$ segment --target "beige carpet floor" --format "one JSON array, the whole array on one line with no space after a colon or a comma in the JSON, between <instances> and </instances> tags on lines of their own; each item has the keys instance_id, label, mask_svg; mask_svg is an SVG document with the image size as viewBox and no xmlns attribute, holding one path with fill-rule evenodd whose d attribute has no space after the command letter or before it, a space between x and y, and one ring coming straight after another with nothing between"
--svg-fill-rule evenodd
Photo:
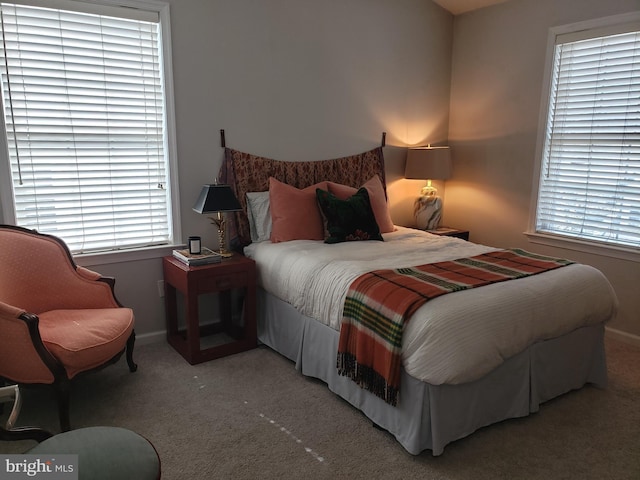
<instances>
[{"instance_id":1,"label":"beige carpet floor","mask_svg":"<svg viewBox=\"0 0 640 480\"><path fill-rule=\"evenodd\" d=\"M607 351L610 380L606 390L589 386L544 404L536 414L490 426L449 445L442 456L434 457L427 451L418 456L409 455L388 433L374 428L368 419L332 393L321 382L300 376L292 363L265 347L191 367L166 343L138 346L135 354L140 370L130 375L123 360L101 372L76 380L72 392L72 424L76 427L95 425L115 425L132 429L151 440L160 454L164 479L468 479L478 480L515 479L640 479L640 349L608 339ZM57 419L54 398L48 389L32 388L23 390L25 399L19 424L37 424L57 431ZM32 444L28 442L0 442L1 453L23 452Z\"/></svg>"}]
</instances>

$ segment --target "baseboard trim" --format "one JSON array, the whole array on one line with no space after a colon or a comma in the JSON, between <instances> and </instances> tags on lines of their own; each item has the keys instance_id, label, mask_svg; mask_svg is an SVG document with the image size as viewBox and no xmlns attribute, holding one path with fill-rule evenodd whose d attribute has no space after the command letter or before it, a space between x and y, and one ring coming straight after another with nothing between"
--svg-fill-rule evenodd
<instances>
[{"instance_id":1,"label":"baseboard trim","mask_svg":"<svg viewBox=\"0 0 640 480\"><path fill-rule=\"evenodd\" d=\"M162 342L162 341L166 341L167 335L166 329L164 330L140 334L136 333L136 345L143 345ZM218 324L220 323L220 319L215 318L201 321L200 325L203 326Z\"/></svg>"},{"instance_id":2,"label":"baseboard trim","mask_svg":"<svg viewBox=\"0 0 640 480\"><path fill-rule=\"evenodd\" d=\"M640 348L640 336L632 334L616 329L609 327L605 327L605 332L606 336L612 339L620 341Z\"/></svg>"},{"instance_id":3,"label":"baseboard trim","mask_svg":"<svg viewBox=\"0 0 640 480\"><path fill-rule=\"evenodd\" d=\"M163 331L159 331L141 334L136 334L136 345L145 345L154 343L158 343L166 340L166 330L161 330Z\"/></svg>"}]
</instances>

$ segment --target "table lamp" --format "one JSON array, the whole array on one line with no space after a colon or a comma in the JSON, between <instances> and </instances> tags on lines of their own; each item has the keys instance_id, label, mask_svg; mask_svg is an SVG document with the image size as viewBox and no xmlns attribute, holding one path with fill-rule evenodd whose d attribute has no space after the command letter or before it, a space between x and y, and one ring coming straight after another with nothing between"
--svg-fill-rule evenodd
<instances>
[{"instance_id":1,"label":"table lamp","mask_svg":"<svg viewBox=\"0 0 640 480\"><path fill-rule=\"evenodd\" d=\"M432 180L445 180L451 177L451 161L450 150L448 146L434 147L429 145L425 147L413 147L408 149L405 171L405 179L422 179L427 181L426 186L422 188L420 195L414 203L414 215L417 227L426 230L434 230L438 228L442 212L442 200L437 194L437 189L431 184Z\"/></svg>"},{"instance_id":2,"label":"table lamp","mask_svg":"<svg viewBox=\"0 0 640 480\"><path fill-rule=\"evenodd\" d=\"M193 208L197 213L207 215L216 214L208 218L217 226L219 239L219 249L218 253L223 256L228 257L233 254L227 251L225 237L225 212L238 211L242 209L240 204L230 186L226 184L209 184L203 186L199 196Z\"/></svg>"}]
</instances>

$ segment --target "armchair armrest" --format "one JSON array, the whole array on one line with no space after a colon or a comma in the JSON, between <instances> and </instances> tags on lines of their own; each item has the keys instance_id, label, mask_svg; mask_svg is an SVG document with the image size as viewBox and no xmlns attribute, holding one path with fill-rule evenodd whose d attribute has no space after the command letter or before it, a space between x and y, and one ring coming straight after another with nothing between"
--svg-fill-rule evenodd
<instances>
[{"instance_id":1,"label":"armchair armrest","mask_svg":"<svg viewBox=\"0 0 640 480\"><path fill-rule=\"evenodd\" d=\"M113 300L118 306L122 307L122 305L116 297L115 292L115 278L111 277L106 277L99 273L81 266L77 266L76 271L81 278L94 282L101 282L109 286L111 296Z\"/></svg>"},{"instance_id":2,"label":"armchair armrest","mask_svg":"<svg viewBox=\"0 0 640 480\"><path fill-rule=\"evenodd\" d=\"M47 349L43 342L38 328L39 320L38 316L23 309L4 303L0 302L0 348L0 376L9 380L30 383L41 383L50 384L57 378L65 376L64 368ZM12 355L16 350L20 350L20 361L16 361L16 357Z\"/></svg>"},{"instance_id":3,"label":"armchair armrest","mask_svg":"<svg viewBox=\"0 0 640 480\"><path fill-rule=\"evenodd\" d=\"M76 270L79 275L88 280L94 281L99 279L103 276L99 273L81 266L77 266Z\"/></svg>"},{"instance_id":4,"label":"armchair armrest","mask_svg":"<svg viewBox=\"0 0 640 480\"><path fill-rule=\"evenodd\" d=\"M50 432L36 427L14 427L22 405L22 399L18 385L12 385L10 386L0 387L0 403L5 403L13 401L13 407L8 419L4 428L0 426L0 439L5 441L14 440L34 440L40 443L53 435Z\"/></svg>"},{"instance_id":5,"label":"armchair armrest","mask_svg":"<svg viewBox=\"0 0 640 480\"><path fill-rule=\"evenodd\" d=\"M9 318L19 318L22 314L26 313L25 310L5 303L0 301L0 318L4 317Z\"/></svg>"}]
</instances>

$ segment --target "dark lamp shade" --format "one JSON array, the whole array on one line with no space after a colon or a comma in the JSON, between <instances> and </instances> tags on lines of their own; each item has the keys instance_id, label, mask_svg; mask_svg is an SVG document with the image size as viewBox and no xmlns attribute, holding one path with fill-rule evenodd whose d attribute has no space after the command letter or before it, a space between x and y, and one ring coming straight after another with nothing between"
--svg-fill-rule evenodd
<instances>
[{"instance_id":1,"label":"dark lamp shade","mask_svg":"<svg viewBox=\"0 0 640 480\"><path fill-rule=\"evenodd\" d=\"M225 184L210 184L203 186L199 196L193 208L197 213L204 214L229 211L238 211L242 209L240 204L230 186Z\"/></svg>"},{"instance_id":2,"label":"dark lamp shade","mask_svg":"<svg viewBox=\"0 0 640 480\"><path fill-rule=\"evenodd\" d=\"M451 159L449 147L430 147L419 147L409 148L407 155L405 170L405 178L410 179L437 180L445 180L451 177Z\"/></svg>"}]
</instances>

